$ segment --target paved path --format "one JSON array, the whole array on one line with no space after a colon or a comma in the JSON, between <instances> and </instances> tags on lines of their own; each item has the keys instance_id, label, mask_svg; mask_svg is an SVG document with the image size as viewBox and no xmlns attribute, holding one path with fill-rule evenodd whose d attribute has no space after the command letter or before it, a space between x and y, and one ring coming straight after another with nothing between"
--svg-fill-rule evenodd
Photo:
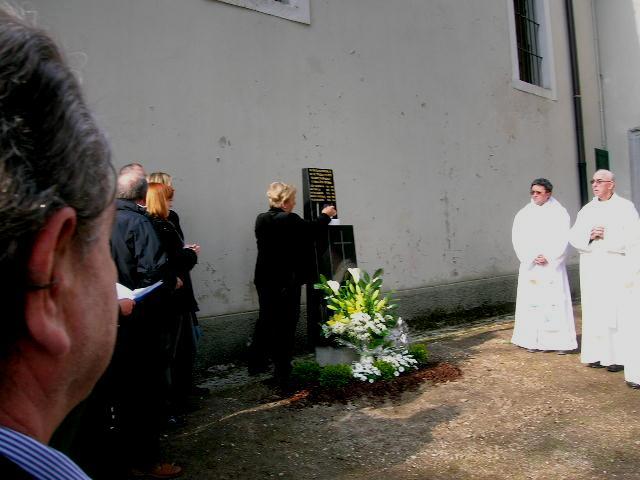
<instances>
[{"instance_id":1,"label":"paved path","mask_svg":"<svg viewBox=\"0 0 640 480\"><path fill-rule=\"evenodd\" d=\"M224 365L212 370L205 384L215 390L205 407L191 415L185 428L170 435L166 442L169 455L186 467L185 479L439 479L640 479L640 392L625 387L622 374L590 369L580 364L578 355L559 356L553 353L529 353L510 344L512 323L504 317L475 326L429 334L429 348L434 358L454 363L461 367L464 376L453 382L437 385L426 385L399 398L376 404L364 398L348 403L297 408L295 398L280 399L260 383L247 379L242 369Z\"/></svg>"}]
</instances>

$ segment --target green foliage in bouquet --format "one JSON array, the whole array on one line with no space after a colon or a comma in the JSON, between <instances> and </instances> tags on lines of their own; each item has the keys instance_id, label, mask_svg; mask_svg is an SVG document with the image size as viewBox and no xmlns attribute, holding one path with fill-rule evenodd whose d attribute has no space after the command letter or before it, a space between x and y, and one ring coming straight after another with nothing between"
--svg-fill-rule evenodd
<instances>
[{"instance_id":1,"label":"green foliage in bouquet","mask_svg":"<svg viewBox=\"0 0 640 480\"><path fill-rule=\"evenodd\" d=\"M354 349L360 356L360 360L351 364L353 377L366 382L373 382L381 378L391 378L408 370L417 368L418 361L408 353L408 337L406 324L395 312L396 306L389 295L381 296L382 276L383 271L379 269L371 276L357 268L349 268L347 276L343 285L333 280L327 280L324 276L320 276L321 282L313 286L325 293L326 307L333 312L330 318L322 327L322 333L327 338L333 339L337 344Z\"/></svg>"},{"instance_id":2,"label":"green foliage in bouquet","mask_svg":"<svg viewBox=\"0 0 640 480\"><path fill-rule=\"evenodd\" d=\"M368 353L396 345L397 339L393 337L394 329L402 324L402 320L393 312L397 305L391 303L391 299L389 295L382 297L380 291L382 283L382 269L377 270L372 277L356 268L351 268L343 286L335 280L328 280L323 275L319 276L321 281L313 287L324 291L327 308L333 312L332 316L322 327L323 335L328 338L334 338L341 344L355 349L362 354ZM400 336L404 332L397 332Z\"/></svg>"},{"instance_id":3,"label":"green foliage in bouquet","mask_svg":"<svg viewBox=\"0 0 640 480\"><path fill-rule=\"evenodd\" d=\"M428 358L428 352L426 346L423 344L419 343L415 344L409 346L408 350L408 354L414 358L418 363L419 365L423 365L427 362Z\"/></svg>"},{"instance_id":4,"label":"green foliage in bouquet","mask_svg":"<svg viewBox=\"0 0 640 480\"><path fill-rule=\"evenodd\" d=\"M322 367L319 378L319 382L322 387L329 388L341 388L352 382L353 374L351 367L346 364L338 364L336 365L327 365Z\"/></svg>"}]
</instances>

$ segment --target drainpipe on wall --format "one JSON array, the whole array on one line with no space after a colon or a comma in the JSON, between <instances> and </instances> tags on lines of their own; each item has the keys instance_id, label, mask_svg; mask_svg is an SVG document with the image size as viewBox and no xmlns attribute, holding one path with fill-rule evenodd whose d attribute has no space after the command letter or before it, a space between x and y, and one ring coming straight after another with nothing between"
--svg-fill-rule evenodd
<instances>
[{"instance_id":1,"label":"drainpipe on wall","mask_svg":"<svg viewBox=\"0 0 640 480\"><path fill-rule=\"evenodd\" d=\"M594 39L594 58L597 77L597 81L599 105L600 128L601 132L601 148L607 150L607 136L605 118L605 112L603 88L602 76L600 64L600 48L599 33L596 14L595 0L591 0L591 8L592 24Z\"/></svg>"},{"instance_id":2,"label":"drainpipe on wall","mask_svg":"<svg viewBox=\"0 0 640 480\"><path fill-rule=\"evenodd\" d=\"M578 157L577 161L580 196L581 205L584 206L588 201L585 149L584 142L584 129L582 111L577 49L576 40L574 14L572 0L565 0L570 61L571 69L571 76L573 92L574 116L575 123L576 143Z\"/></svg>"}]
</instances>

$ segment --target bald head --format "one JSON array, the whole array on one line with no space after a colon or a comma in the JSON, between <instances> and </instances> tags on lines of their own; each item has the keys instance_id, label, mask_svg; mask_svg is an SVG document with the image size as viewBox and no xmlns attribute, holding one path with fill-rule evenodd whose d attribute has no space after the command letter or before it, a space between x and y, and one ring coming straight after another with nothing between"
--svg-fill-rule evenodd
<instances>
[{"instance_id":1,"label":"bald head","mask_svg":"<svg viewBox=\"0 0 640 480\"><path fill-rule=\"evenodd\" d=\"M117 187L117 198L122 199L135 201L144 203L147 192L147 182L143 170L134 168L125 171L118 176Z\"/></svg>"},{"instance_id":2,"label":"bald head","mask_svg":"<svg viewBox=\"0 0 640 480\"><path fill-rule=\"evenodd\" d=\"M146 174L144 168L141 164L137 163L130 163L120 168L119 172L117 173L120 175L134 171L139 173L144 176L146 176Z\"/></svg>"}]
</instances>

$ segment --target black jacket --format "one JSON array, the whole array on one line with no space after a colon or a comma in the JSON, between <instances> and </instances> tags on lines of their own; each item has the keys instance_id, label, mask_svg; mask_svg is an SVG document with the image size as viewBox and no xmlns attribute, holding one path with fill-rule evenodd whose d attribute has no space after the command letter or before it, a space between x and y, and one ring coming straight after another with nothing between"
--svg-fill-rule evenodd
<instances>
[{"instance_id":1,"label":"black jacket","mask_svg":"<svg viewBox=\"0 0 640 480\"><path fill-rule=\"evenodd\" d=\"M116 218L111 237L111 251L118 273L118 282L131 289L146 287L162 279L167 283L166 287L172 289L175 284L175 278L173 283L168 275L167 254L143 208L139 207L135 202L128 200L116 199Z\"/></svg>"},{"instance_id":2,"label":"black jacket","mask_svg":"<svg viewBox=\"0 0 640 480\"><path fill-rule=\"evenodd\" d=\"M172 272L181 277L184 273L188 272L194 267L197 262L197 255L192 249L184 248L184 244L174 225L170 221L153 216L149 216L157 235L167 254L168 261L168 265Z\"/></svg>"},{"instance_id":3,"label":"black jacket","mask_svg":"<svg viewBox=\"0 0 640 480\"><path fill-rule=\"evenodd\" d=\"M272 286L285 287L299 285L306 283L310 280L314 262L313 242L324 231L331 218L323 214L314 222L305 221L294 213L288 213L279 208L272 208L268 211L257 216L255 227L258 251L254 281L256 286Z\"/></svg>"},{"instance_id":4,"label":"black jacket","mask_svg":"<svg viewBox=\"0 0 640 480\"><path fill-rule=\"evenodd\" d=\"M171 210L169 212L168 218L167 220L172 223L181 239L184 243L184 234L181 228L180 224L180 220L178 215L175 211Z\"/></svg>"},{"instance_id":5,"label":"black jacket","mask_svg":"<svg viewBox=\"0 0 640 480\"><path fill-rule=\"evenodd\" d=\"M179 306L182 312L190 311L191 312L195 312L199 311L199 307L196 301L191 278L190 273L185 273L183 280L184 286L178 294L178 300ZM171 210L170 209L168 219L174 226L184 244L184 234L181 228L179 216L175 211Z\"/></svg>"},{"instance_id":6,"label":"black jacket","mask_svg":"<svg viewBox=\"0 0 640 480\"><path fill-rule=\"evenodd\" d=\"M171 210L172 215L166 220L153 216L149 216L151 221L160 241L167 253L169 269L175 277L179 277L183 282L183 287L174 291L172 301L178 312L193 312L198 311L198 306L193 293L192 283L189 272L197 263L198 258L196 253L190 248L184 248L183 236L179 226L179 219L176 213Z\"/></svg>"}]
</instances>

